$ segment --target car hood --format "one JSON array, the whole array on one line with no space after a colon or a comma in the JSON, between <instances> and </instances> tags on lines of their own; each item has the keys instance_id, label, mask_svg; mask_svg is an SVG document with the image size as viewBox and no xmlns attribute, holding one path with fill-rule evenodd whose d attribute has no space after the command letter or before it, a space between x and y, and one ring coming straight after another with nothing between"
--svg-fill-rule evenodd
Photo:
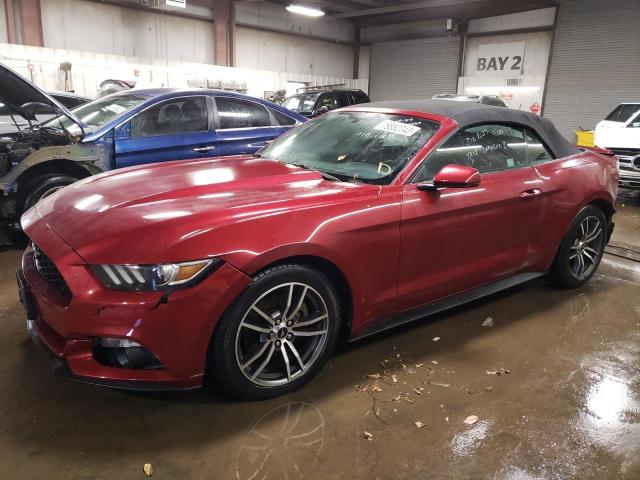
<instances>
[{"instance_id":1,"label":"car hood","mask_svg":"<svg viewBox=\"0 0 640 480\"><path fill-rule=\"evenodd\" d=\"M88 263L150 263L185 260L180 244L199 235L220 229L226 225L249 221L253 218L286 213L291 210L327 203L327 196L350 195L349 191L361 189L357 184L324 181L319 173L272 161L253 157L226 157L217 159L170 162L109 172L80 181L44 199L35 207L37 215L32 210L23 216L23 227L28 234L31 221L43 221ZM251 234L249 225L247 234Z\"/></svg>"},{"instance_id":2,"label":"car hood","mask_svg":"<svg viewBox=\"0 0 640 480\"><path fill-rule=\"evenodd\" d=\"M66 116L82 127L86 127L86 125L64 106L16 72L4 65L0 63L0 85L2 85L0 92L0 100L8 105L27 120L36 120L35 115L23 107L30 103L41 103L49 106L59 113Z\"/></svg>"}]
</instances>

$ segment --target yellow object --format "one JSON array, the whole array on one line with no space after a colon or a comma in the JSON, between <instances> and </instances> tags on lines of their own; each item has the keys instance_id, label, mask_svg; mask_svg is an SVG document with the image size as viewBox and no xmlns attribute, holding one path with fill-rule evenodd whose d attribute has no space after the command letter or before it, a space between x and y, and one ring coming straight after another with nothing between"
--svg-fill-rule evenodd
<instances>
[{"instance_id":1,"label":"yellow object","mask_svg":"<svg viewBox=\"0 0 640 480\"><path fill-rule=\"evenodd\" d=\"M577 144L578 146L587 147L594 147L594 130L584 130L580 129L575 131L578 139Z\"/></svg>"}]
</instances>

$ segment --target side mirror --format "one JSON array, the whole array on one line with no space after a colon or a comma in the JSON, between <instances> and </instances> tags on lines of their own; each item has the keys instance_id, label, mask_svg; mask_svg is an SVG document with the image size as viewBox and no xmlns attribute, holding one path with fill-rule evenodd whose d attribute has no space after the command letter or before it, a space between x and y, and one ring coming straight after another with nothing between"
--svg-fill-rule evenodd
<instances>
[{"instance_id":1,"label":"side mirror","mask_svg":"<svg viewBox=\"0 0 640 480\"><path fill-rule=\"evenodd\" d=\"M115 139L118 140L125 140L130 138L131 136L131 122L129 121L119 126L115 129Z\"/></svg>"},{"instance_id":2,"label":"side mirror","mask_svg":"<svg viewBox=\"0 0 640 480\"><path fill-rule=\"evenodd\" d=\"M479 171L472 167L463 165L451 164L443 167L435 176L432 182L417 183L418 190L427 191L431 191L443 188L465 188L474 187L480 184L481 177Z\"/></svg>"},{"instance_id":3,"label":"side mirror","mask_svg":"<svg viewBox=\"0 0 640 480\"><path fill-rule=\"evenodd\" d=\"M640 121L634 121L627 127L634 128L640 128Z\"/></svg>"}]
</instances>

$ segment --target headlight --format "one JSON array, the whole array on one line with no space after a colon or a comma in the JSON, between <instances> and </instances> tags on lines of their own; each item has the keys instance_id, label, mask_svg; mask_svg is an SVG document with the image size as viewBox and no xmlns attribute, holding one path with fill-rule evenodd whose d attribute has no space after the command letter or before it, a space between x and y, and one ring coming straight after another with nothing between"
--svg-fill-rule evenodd
<instances>
[{"instance_id":1,"label":"headlight","mask_svg":"<svg viewBox=\"0 0 640 480\"><path fill-rule=\"evenodd\" d=\"M113 289L135 291L160 291L175 288L191 286L203 279L205 275L223 263L218 259L206 259L204 260L167 264L145 265L92 265L91 269L105 286Z\"/></svg>"}]
</instances>

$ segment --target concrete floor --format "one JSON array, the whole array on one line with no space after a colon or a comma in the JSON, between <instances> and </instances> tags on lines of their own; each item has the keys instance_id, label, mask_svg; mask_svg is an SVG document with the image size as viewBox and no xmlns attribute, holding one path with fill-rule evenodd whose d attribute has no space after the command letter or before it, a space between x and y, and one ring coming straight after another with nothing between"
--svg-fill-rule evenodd
<instances>
[{"instance_id":1,"label":"concrete floor","mask_svg":"<svg viewBox=\"0 0 640 480\"><path fill-rule=\"evenodd\" d=\"M433 478L558 479L639 479L640 471L640 263L607 253L595 278L578 291L554 290L540 280L355 345L336 354L317 378L304 389L288 396L259 403L237 403L212 393L134 394L73 383L50 375L48 361L27 341L22 310L16 299L13 274L21 252L13 250L0 253L0 436L0 479L144 479L143 464L153 463L157 479L429 479ZM627 196L620 203L614 244L640 247L640 200ZM463 423L470 414L479 417L473 425ZM487 317L493 318L494 327L480 326ZM510 373L487 375L503 369Z\"/></svg>"}]
</instances>

